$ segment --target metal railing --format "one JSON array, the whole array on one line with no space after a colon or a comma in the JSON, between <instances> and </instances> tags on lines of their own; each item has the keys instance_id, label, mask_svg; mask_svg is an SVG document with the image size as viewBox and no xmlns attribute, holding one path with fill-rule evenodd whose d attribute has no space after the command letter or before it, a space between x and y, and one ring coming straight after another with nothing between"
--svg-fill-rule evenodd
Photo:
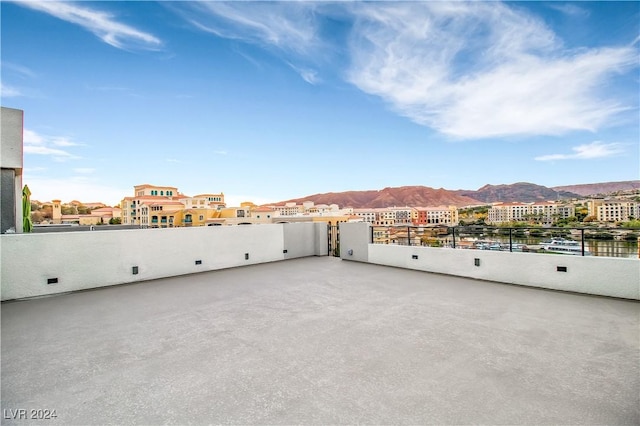
<instances>
[{"instance_id":1,"label":"metal railing","mask_svg":"<svg viewBox=\"0 0 640 426\"><path fill-rule=\"evenodd\" d=\"M398 226L371 226L370 242L374 244L388 244L437 247L460 249L494 250L514 252L523 252L603 256L614 257L640 257L638 246L640 230L636 229L614 227L598 228L532 227L459 226L450 226L430 227L410 225Z\"/></svg>"}]
</instances>

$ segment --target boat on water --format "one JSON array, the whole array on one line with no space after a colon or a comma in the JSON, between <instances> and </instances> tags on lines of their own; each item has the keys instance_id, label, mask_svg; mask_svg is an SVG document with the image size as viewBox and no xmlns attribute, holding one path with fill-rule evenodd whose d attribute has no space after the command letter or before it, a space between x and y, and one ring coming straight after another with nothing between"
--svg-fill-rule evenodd
<instances>
[{"instance_id":1,"label":"boat on water","mask_svg":"<svg viewBox=\"0 0 640 426\"><path fill-rule=\"evenodd\" d=\"M550 241L546 241L542 243L542 250L547 253L567 254L572 255L582 255L582 248L579 242L573 240L561 239L553 239ZM585 250L583 255L591 255L591 253Z\"/></svg>"},{"instance_id":2,"label":"boat on water","mask_svg":"<svg viewBox=\"0 0 640 426\"><path fill-rule=\"evenodd\" d=\"M496 241L476 241L471 248L481 250L504 251L508 251L519 252L528 251L527 246L523 244L516 243L512 243L510 248L509 243L500 242Z\"/></svg>"}]
</instances>

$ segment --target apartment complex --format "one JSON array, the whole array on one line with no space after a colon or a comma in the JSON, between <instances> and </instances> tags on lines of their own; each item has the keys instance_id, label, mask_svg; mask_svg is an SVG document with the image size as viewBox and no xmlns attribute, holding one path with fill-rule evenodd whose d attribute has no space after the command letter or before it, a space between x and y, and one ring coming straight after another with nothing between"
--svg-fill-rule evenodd
<instances>
[{"instance_id":1,"label":"apartment complex","mask_svg":"<svg viewBox=\"0 0 640 426\"><path fill-rule=\"evenodd\" d=\"M224 202L224 194L202 194L191 197L179 192L178 188L170 186L159 186L145 184L134 186L134 196L124 197L121 203L122 224L153 228L158 227L202 226L207 225L210 220L221 218L221 212L226 206Z\"/></svg>"},{"instance_id":2,"label":"apartment complex","mask_svg":"<svg viewBox=\"0 0 640 426\"><path fill-rule=\"evenodd\" d=\"M575 206L567 204L558 204L553 202L543 201L545 202L525 203L501 203L493 205L488 211L487 223L494 224L513 222L524 222L533 221L544 224L551 224L559 219L575 216Z\"/></svg>"},{"instance_id":3,"label":"apartment complex","mask_svg":"<svg viewBox=\"0 0 640 426\"><path fill-rule=\"evenodd\" d=\"M413 223L416 225L457 225L459 222L458 208L455 206L441 206L439 207L420 207L416 208L417 212L417 220Z\"/></svg>"},{"instance_id":4,"label":"apartment complex","mask_svg":"<svg viewBox=\"0 0 640 426\"><path fill-rule=\"evenodd\" d=\"M223 193L188 196L179 192L178 188L169 186L158 186L146 184L134 186L134 196L124 197L121 203L122 225L138 225L143 228L160 228L229 225L262 224L284 222L324 222L330 225L351 221L356 221L360 219L352 215L352 209L341 209L335 204L330 205L320 204L316 205L310 200L302 204L288 203L281 205L258 206L250 202L243 202L240 207L226 207Z\"/></svg>"},{"instance_id":5,"label":"apartment complex","mask_svg":"<svg viewBox=\"0 0 640 426\"><path fill-rule=\"evenodd\" d=\"M640 218L640 203L635 201L616 199L594 199L587 201L588 214L595 217L597 221L604 222L616 222L627 221Z\"/></svg>"},{"instance_id":6,"label":"apartment complex","mask_svg":"<svg viewBox=\"0 0 640 426\"><path fill-rule=\"evenodd\" d=\"M411 207L367 208L353 209L353 214L366 222L370 223L375 226L390 226L413 225L417 226L444 225L453 226L458 224L458 210L456 206L442 206L438 207Z\"/></svg>"}]
</instances>

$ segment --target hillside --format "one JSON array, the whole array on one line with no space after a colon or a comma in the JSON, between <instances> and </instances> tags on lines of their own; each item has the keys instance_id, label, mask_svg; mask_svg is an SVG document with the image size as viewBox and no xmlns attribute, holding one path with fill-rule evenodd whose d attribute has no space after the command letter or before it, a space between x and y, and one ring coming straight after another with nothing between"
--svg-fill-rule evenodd
<instances>
[{"instance_id":1,"label":"hillside","mask_svg":"<svg viewBox=\"0 0 640 426\"><path fill-rule=\"evenodd\" d=\"M290 202L301 203L305 201L312 201L316 204L336 204L342 207L365 208L372 208L400 206L425 207L447 205L464 206L498 202L527 202L550 201L569 198L579 198L586 195L611 193L617 191L625 190L640 189L640 181L626 181L565 186L551 188L526 182L520 182L512 184L492 185L486 185L476 190L447 190L442 188L438 189L422 186L406 186L377 190L322 193L280 202L279 204Z\"/></svg>"},{"instance_id":2,"label":"hillside","mask_svg":"<svg viewBox=\"0 0 640 426\"><path fill-rule=\"evenodd\" d=\"M640 189L640 180L611 182L588 184L584 184L561 186L550 188L557 191L567 191L584 196L600 194L608 194L613 192Z\"/></svg>"},{"instance_id":3,"label":"hillside","mask_svg":"<svg viewBox=\"0 0 640 426\"><path fill-rule=\"evenodd\" d=\"M329 193L317 194L295 199L288 200L277 204L290 202L301 203L305 201L312 201L316 204L336 204L342 207L365 208L375 208L395 206L420 206L425 207L447 205L463 206L477 204L477 200L466 196L460 195L453 191L422 186L403 186L405 187L387 188L380 190L358 191L350 191L338 193Z\"/></svg>"},{"instance_id":4,"label":"hillside","mask_svg":"<svg viewBox=\"0 0 640 426\"><path fill-rule=\"evenodd\" d=\"M525 182L519 182L514 184L504 185L486 185L475 191L462 190L454 191L460 195L472 198L486 203L499 202L531 202L569 198L574 198L579 196L578 194L566 191L559 191L543 186Z\"/></svg>"}]
</instances>

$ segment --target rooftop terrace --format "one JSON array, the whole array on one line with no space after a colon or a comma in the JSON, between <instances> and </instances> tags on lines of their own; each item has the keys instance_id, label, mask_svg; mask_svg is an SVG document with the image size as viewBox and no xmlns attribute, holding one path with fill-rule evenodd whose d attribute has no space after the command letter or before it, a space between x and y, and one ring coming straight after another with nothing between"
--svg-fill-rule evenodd
<instances>
[{"instance_id":1,"label":"rooftop terrace","mask_svg":"<svg viewBox=\"0 0 640 426\"><path fill-rule=\"evenodd\" d=\"M202 424L206 423L261 424L640 424L640 306L637 302L509 285L324 257L302 258L182 276L2 304L2 405L5 424L26 424L24 420L6 419L18 409L55 409L57 418L47 424Z\"/></svg>"}]
</instances>

